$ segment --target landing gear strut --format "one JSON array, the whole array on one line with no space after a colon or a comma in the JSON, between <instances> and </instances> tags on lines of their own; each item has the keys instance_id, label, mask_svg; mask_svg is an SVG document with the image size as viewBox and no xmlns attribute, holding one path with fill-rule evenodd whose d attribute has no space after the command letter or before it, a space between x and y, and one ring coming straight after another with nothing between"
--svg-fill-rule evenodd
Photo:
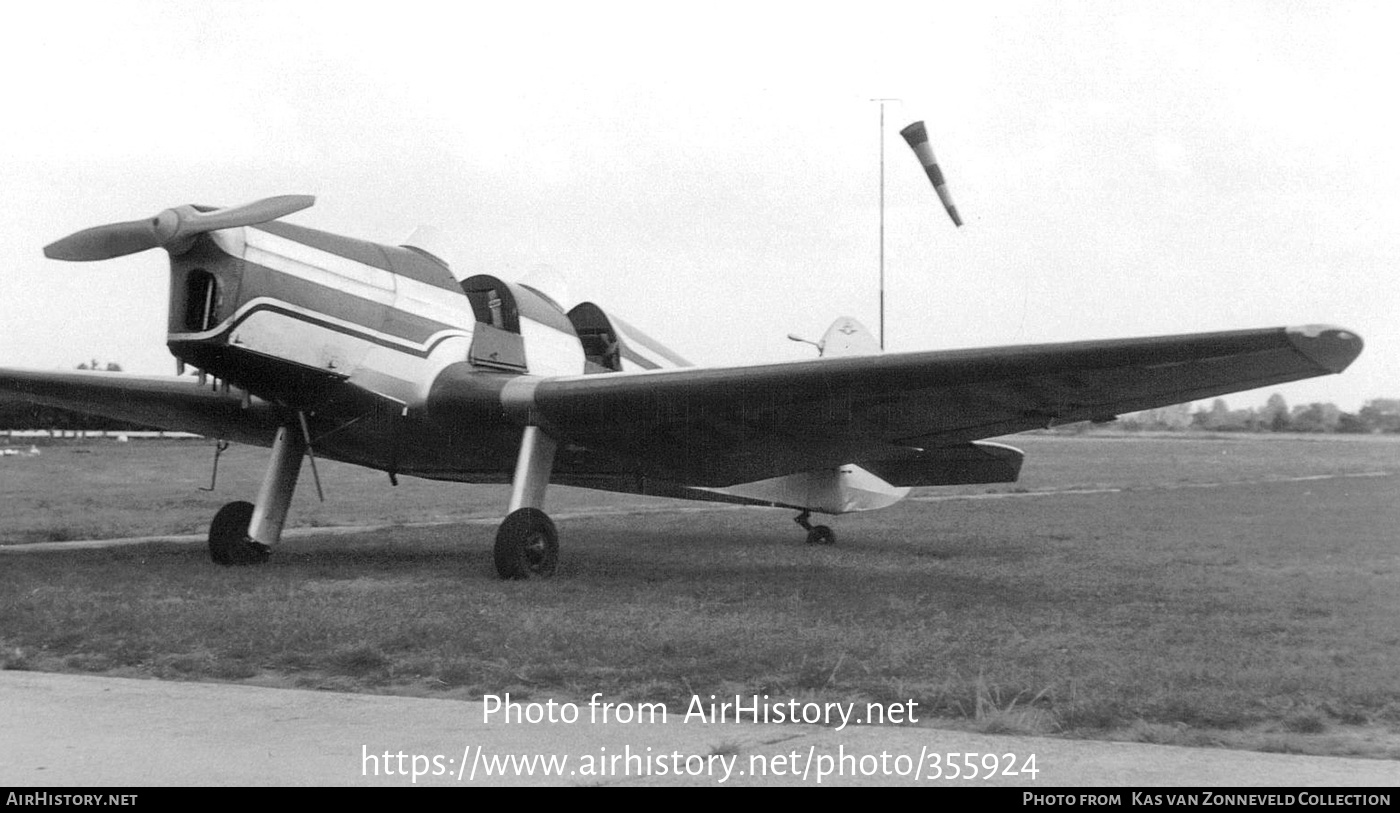
<instances>
[{"instance_id":1,"label":"landing gear strut","mask_svg":"<svg viewBox=\"0 0 1400 813\"><path fill-rule=\"evenodd\" d=\"M825 525L812 526L809 521L811 515L810 511L805 510L795 518L794 522L807 531L806 543L810 545L816 544L831 545L835 544L835 535L833 530Z\"/></svg>"},{"instance_id":2,"label":"landing gear strut","mask_svg":"<svg viewBox=\"0 0 1400 813\"><path fill-rule=\"evenodd\" d=\"M208 541L210 557L217 564L229 566L261 564L268 559L271 546L279 540L294 491L306 445L301 433L285 426L278 430L273 446L271 460L258 494L256 505L245 501L230 502L218 511L211 523Z\"/></svg>"},{"instance_id":3,"label":"landing gear strut","mask_svg":"<svg viewBox=\"0 0 1400 813\"><path fill-rule=\"evenodd\" d=\"M494 559L499 578L510 580L553 576L558 562L558 536L554 524L542 509L545 492L552 469L557 442L535 426L527 426L524 431L513 480L508 514L497 532L494 548Z\"/></svg>"}]
</instances>

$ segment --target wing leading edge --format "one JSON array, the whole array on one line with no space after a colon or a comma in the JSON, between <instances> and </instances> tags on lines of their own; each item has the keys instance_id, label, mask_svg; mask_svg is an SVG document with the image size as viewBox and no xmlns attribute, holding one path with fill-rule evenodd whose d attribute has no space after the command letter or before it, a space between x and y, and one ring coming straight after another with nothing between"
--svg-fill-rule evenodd
<instances>
[{"instance_id":1,"label":"wing leading edge","mask_svg":"<svg viewBox=\"0 0 1400 813\"><path fill-rule=\"evenodd\" d=\"M720 487L852 463L917 481L921 469L935 470L950 449L977 440L1069 422L1107 419L1120 414L1339 372L1361 352L1362 341L1355 333L1332 326L1303 326L1162 337L822 359L783 364L525 380L501 393L507 411L542 425L552 436L611 458L647 476L699 487Z\"/></svg>"},{"instance_id":2,"label":"wing leading edge","mask_svg":"<svg viewBox=\"0 0 1400 813\"><path fill-rule=\"evenodd\" d=\"M19 401L62 408L165 429L185 431L256 445L270 445L279 423L272 406L255 398L245 409L239 394L219 391L186 378L151 377L109 372L69 371L46 371L0 368L0 400Z\"/></svg>"},{"instance_id":3,"label":"wing leading edge","mask_svg":"<svg viewBox=\"0 0 1400 813\"><path fill-rule=\"evenodd\" d=\"M476 419L484 410L539 424L564 444L554 480L593 487L738 502L753 502L730 487L806 472L857 465L897 487L1015 479L1020 453L973 441L1061 423L1093 419L1339 372L1362 351L1358 335L1334 326L1307 326L1165 337L821 359L794 363L711 369L697 368L554 378L521 376L489 390L436 388L426 407L440 418ZM217 392L189 380L91 372L60 372L0 369L0 399L51 405L165 428L178 429L265 446L287 416L256 397L245 407L237 393ZM424 476L457 477L447 470Z\"/></svg>"}]
</instances>

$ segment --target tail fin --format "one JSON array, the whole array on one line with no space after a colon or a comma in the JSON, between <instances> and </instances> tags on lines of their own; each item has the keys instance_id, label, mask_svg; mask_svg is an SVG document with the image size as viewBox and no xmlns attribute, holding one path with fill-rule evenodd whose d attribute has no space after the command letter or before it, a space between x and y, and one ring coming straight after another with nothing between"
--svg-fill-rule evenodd
<instances>
[{"instance_id":1,"label":"tail fin","mask_svg":"<svg viewBox=\"0 0 1400 813\"><path fill-rule=\"evenodd\" d=\"M856 319L848 317L840 317L828 328L821 341L821 356L826 357L869 355L883 352L877 339Z\"/></svg>"}]
</instances>

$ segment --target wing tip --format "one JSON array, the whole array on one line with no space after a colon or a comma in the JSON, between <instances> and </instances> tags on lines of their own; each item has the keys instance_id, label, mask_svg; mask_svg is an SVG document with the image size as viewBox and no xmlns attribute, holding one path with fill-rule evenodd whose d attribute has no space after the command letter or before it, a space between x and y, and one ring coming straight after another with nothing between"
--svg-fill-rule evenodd
<instances>
[{"instance_id":1,"label":"wing tip","mask_svg":"<svg viewBox=\"0 0 1400 813\"><path fill-rule=\"evenodd\" d=\"M1309 324L1285 328L1289 340L1296 349L1306 357L1331 373L1339 373L1346 369L1361 353L1364 343L1360 336L1354 332L1338 326L1322 324Z\"/></svg>"}]
</instances>

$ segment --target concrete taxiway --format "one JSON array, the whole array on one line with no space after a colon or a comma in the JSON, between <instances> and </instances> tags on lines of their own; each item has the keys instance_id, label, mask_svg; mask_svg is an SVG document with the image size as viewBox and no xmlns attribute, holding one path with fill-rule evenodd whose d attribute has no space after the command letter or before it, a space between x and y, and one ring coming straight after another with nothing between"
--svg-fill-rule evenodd
<instances>
[{"instance_id":1,"label":"concrete taxiway","mask_svg":"<svg viewBox=\"0 0 1400 813\"><path fill-rule=\"evenodd\" d=\"M972 734L914 726L766 724L703 721L671 711L665 720L597 721L597 710L579 702L575 722L501 722L500 710L488 721L486 703L9 671L0 673L0 784L18 787L221 785L507 785L886 785L1070 787L1127 786L1273 786L1291 788L1400 786L1400 771L1394 761L1310 757L1238 751ZM542 706L521 708L522 716L549 712ZM950 754L962 777L951 779ZM565 707L555 707L556 721L569 714ZM1033 753L1035 775L1023 771ZM977 779L966 779L970 766L977 766Z\"/></svg>"}]
</instances>

